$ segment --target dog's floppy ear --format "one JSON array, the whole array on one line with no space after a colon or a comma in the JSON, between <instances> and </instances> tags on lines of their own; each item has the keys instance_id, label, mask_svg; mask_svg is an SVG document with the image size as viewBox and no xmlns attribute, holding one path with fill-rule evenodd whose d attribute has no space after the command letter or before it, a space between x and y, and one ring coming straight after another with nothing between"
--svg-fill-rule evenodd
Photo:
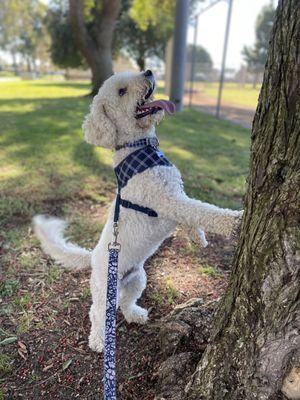
<instances>
[{"instance_id":1,"label":"dog's floppy ear","mask_svg":"<svg viewBox=\"0 0 300 400\"><path fill-rule=\"evenodd\" d=\"M101 102L96 95L90 109L90 113L86 117L83 123L83 128L85 139L88 143L98 146L101 146L107 148L114 148L116 144L116 128L113 123L108 114L107 108L102 100Z\"/></svg>"}]
</instances>

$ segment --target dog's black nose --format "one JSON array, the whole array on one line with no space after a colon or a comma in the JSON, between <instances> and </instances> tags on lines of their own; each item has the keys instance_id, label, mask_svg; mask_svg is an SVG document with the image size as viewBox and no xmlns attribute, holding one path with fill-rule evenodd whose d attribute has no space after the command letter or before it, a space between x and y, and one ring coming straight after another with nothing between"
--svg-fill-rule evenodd
<instances>
[{"instance_id":1,"label":"dog's black nose","mask_svg":"<svg viewBox=\"0 0 300 400\"><path fill-rule=\"evenodd\" d=\"M152 71L150 70L146 70L144 74L146 76L144 77L149 77L153 75Z\"/></svg>"}]
</instances>

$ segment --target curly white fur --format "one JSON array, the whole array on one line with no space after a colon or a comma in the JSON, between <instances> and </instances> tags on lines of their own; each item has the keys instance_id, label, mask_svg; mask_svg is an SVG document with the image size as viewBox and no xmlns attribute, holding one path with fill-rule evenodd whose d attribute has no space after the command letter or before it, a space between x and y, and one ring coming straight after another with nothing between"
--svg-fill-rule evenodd
<instances>
[{"instance_id":1,"label":"curly white fur","mask_svg":"<svg viewBox=\"0 0 300 400\"><path fill-rule=\"evenodd\" d=\"M40 239L44 252L51 255L55 260L67 268L74 269L81 269L90 267L91 263L91 252L67 241L66 240L63 235L67 224L65 221L55 218L48 218L42 215L36 215L33 220L35 233Z\"/></svg>"},{"instance_id":2,"label":"curly white fur","mask_svg":"<svg viewBox=\"0 0 300 400\"><path fill-rule=\"evenodd\" d=\"M122 197L132 202L155 210L158 214L158 218L152 218L130 209L121 208L119 227L119 240L122 246L119 258L118 303L127 321L132 322L145 323L148 318L148 312L136 304L146 286L146 275L143 267L145 262L158 248L165 239L170 236L178 224L187 226L199 235L203 246L207 245L204 230L229 236L239 221L242 212L222 208L190 198L185 194L180 173L176 167L157 166L134 176L122 191ZM92 144L113 149L118 145L141 138L155 136L155 124L160 122L164 115L163 111L145 117L140 120L134 119L137 102L143 99L149 87L149 82L142 73L121 73L113 76L106 81L93 100L90 111L83 124L86 140ZM112 239L112 233L114 202L112 203L108 219L97 245L91 253L65 241L62 235L64 223L57 220L36 217L34 221L36 232L42 243L43 249L55 259L67 266L76 268L85 267L91 261L92 270L91 277L91 290L93 301L90 312L91 330L89 341L91 349L99 352L103 350L108 256L107 246ZM133 149L126 148L115 152L113 158L114 166L118 165ZM119 88L126 88L126 93L122 98L119 94Z\"/></svg>"}]
</instances>

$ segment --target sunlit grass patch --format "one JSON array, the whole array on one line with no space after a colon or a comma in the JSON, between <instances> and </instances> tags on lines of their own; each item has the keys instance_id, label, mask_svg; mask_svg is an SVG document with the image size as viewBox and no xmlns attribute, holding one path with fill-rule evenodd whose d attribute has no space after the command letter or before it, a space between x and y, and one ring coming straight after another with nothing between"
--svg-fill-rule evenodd
<instances>
[{"instance_id":1,"label":"sunlit grass patch","mask_svg":"<svg viewBox=\"0 0 300 400\"><path fill-rule=\"evenodd\" d=\"M204 265L199 268L198 269L199 273L206 275L213 278L218 277L220 274L217 269L213 266L208 265Z\"/></svg>"},{"instance_id":2,"label":"sunlit grass patch","mask_svg":"<svg viewBox=\"0 0 300 400\"><path fill-rule=\"evenodd\" d=\"M0 282L0 298L6 297L7 296L11 296L15 294L18 290L20 285L19 281L16 279L8 279Z\"/></svg>"},{"instance_id":3,"label":"sunlit grass patch","mask_svg":"<svg viewBox=\"0 0 300 400\"><path fill-rule=\"evenodd\" d=\"M31 327L34 317L33 313L29 312L24 312L20 318L18 320L16 331L17 335L21 335L27 332L28 332Z\"/></svg>"},{"instance_id":4,"label":"sunlit grass patch","mask_svg":"<svg viewBox=\"0 0 300 400\"><path fill-rule=\"evenodd\" d=\"M177 300L181 297L181 295L180 291L176 288L172 279L170 277L166 279L166 285L165 289L166 291L168 303L172 305Z\"/></svg>"},{"instance_id":5,"label":"sunlit grass patch","mask_svg":"<svg viewBox=\"0 0 300 400\"><path fill-rule=\"evenodd\" d=\"M231 82L225 82L222 95L223 102L234 106L245 107L251 109L255 109L257 105L260 88L258 84L256 88L253 88L253 85L249 84L242 85L237 83ZM196 88L201 90L208 96L217 99L218 91L218 82L212 82L214 83L206 82L200 82L196 84Z\"/></svg>"},{"instance_id":6,"label":"sunlit grass patch","mask_svg":"<svg viewBox=\"0 0 300 400\"><path fill-rule=\"evenodd\" d=\"M12 373L13 368L12 367L12 363L13 361L10 356L9 356L5 354L0 354L0 379L3 377ZM1 398L1 391L0 393L0 400Z\"/></svg>"}]
</instances>

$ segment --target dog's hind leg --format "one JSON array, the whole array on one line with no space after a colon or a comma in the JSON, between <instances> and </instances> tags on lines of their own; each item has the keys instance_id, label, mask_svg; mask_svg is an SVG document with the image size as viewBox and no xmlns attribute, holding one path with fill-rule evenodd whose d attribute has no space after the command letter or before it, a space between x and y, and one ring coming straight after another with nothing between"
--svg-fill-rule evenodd
<instances>
[{"instance_id":1,"label":"dog's hind leg","mask_svg":"<svg viewBox=\"0 0 300 400\"><path fill-rule=\"evenodd\" d=\"M108 269L108 255L106 249L104 250L106 243L102 244L99 244L95 249L92 256L92 272L90 280L90 286L92 298L92 305L89 313L91 324L91 329L89 339L89 346L93 351L100 352L102 351L104 346L105 328L106 304L107 283Z\"/></svg>"},{"instance_id":2,"label":"dog's hind leg","mask_svg":"<svg viewBox=\"0 0 300 400\"><path fill-rule=\"evenodd\" d=\"M143 291L146 287L147 278L143 266L131 269L120 281L120 297L119 302L121 310L125 318L129 323L133 322L143 324L148 320L148 311L145 309L137 305L136 302L140 297Z\"/></svg>"},{"instance_id":3,"label":"dog's hind leg","mask_svg":"<svg viewBox=\"0 0 300 400\"><path fill-rule=\"evenodd\" d=\"M89 313L91 324L91 329L89 339L89 347L94 351L98 352L102 352L104 346L105 326L106 297L106 279L100 287L96 286L93 281L93 275L91 278L91 291L93 303L90 309L90 313Z\"/></svg>"}]
</instances>

